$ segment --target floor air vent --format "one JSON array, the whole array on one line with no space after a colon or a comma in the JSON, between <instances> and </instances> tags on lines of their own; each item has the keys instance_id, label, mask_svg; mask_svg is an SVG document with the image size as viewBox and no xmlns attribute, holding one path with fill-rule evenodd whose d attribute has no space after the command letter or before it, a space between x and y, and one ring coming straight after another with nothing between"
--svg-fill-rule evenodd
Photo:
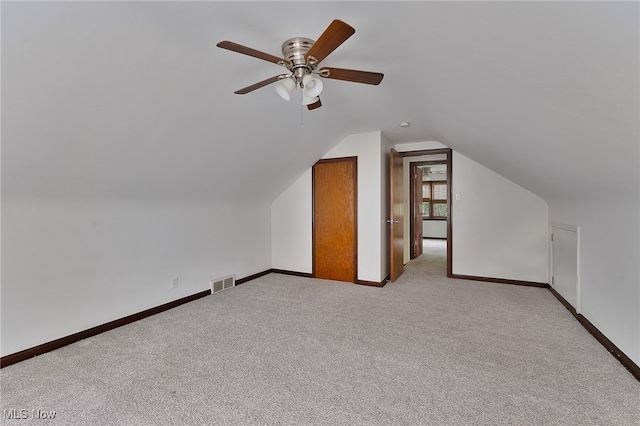
<instances>
[{"instance_id":1,"label":"floor air vent","mask_svg":"<svg viewBox=\"0 0 640 426\"><path fill-rule=\"evenodd\" d=\"M235 275L231 275L224 277L218 278L211 281L211 290L212 294L235 286Z\"/></svg>"}]
</instances>

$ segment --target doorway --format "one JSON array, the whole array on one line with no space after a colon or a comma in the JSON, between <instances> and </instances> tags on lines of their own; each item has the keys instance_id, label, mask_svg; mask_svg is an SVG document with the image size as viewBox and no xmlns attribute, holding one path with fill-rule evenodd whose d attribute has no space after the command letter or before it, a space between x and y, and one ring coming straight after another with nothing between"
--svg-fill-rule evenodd
<instances>
[{"instance_id":1,"label":"doorway","mask_svg":"<svg viewBox=\"0 0 640 426\"><path fill-rule=\"evenodd\" d=\"M452 149L434 149L434 150L414 151L401 153L405 159L405 195L407 200L405 209L408 213L408 225L404 227L407 240L405 247L405 262L417 258L422 255L423 237L433 237L446 242L446 250L447 276L452 277L452 213ZM425 217L430 224L425 226ZM425 181L424 176L428 176Z\"/></svg>"},{"instance_id":2,"label":"doorway","mask_svg":"<svg viewBox=\"0 0 640 426\"><path fill-rule=\"evenodd\" d=\"M422 238L437 239L447 239L448 195L447 189L449 185L446 172L446 160L430 160L430 161L410 162L410 200L411 210L410 225L411 250L410 259L418 258L422 253Z\"/></svg>"},{"instance_id":3,"label":"doorway","mask_svg":"<svg viewBox=\"0 0 640 426\"><path fill-rule=\"evenodd\" d=\"M312 167L313 215L312 229L313 250L313 277L318 278L350 282L356 282L357 276L357 157L348 157L343 158L320 160Z\"/></svg>"}]
</instances>

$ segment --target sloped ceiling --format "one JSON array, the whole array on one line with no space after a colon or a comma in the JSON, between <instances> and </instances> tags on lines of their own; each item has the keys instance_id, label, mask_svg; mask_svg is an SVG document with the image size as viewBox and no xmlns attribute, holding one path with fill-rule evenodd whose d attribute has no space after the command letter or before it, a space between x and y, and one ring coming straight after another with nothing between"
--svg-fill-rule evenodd
<instances>
[{"instance_id":1,"label":"sloped ceiling","mask_svg":"<svg viewBox=\"0 0 640 426\"><path fill-rule=\"evenodd\" d=\"M155 199L216 199L271 200L346 135L381 130L395 143L437 140L547 199L584 198L596 191L638 192L639 15L637 2L391 2L2 2L2 195ZM282 72L282 67L215 47L217 42L227 39L280 57L281 43L294 36L317 38L335 17L352 25L357 32L325 60L322 65L384 72L385 78L378 87L325 79L322 108L309 112L296 102L283 102L270 86L240 97L233 91ZM408 129L397 126L403 120L412 123Z\"/></svg>"}]
</instances>

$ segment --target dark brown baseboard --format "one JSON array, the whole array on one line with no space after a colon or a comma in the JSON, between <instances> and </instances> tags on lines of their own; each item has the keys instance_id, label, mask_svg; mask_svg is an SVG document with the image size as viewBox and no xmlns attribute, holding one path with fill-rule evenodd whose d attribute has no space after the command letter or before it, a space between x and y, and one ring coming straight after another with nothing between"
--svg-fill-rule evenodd
<instances>
[{"instance_id":1,"label":"dark brown baseboard","mask_svg":"<svg viewBox=\"0 0 640 426\"><path fill-rule=\"evenodd\" d=\"M387 281L386 279L381 282L368 281L356 279L354 282L356 284L375 287L381 288L384 287Z\"/></svg>"},{"instance_id":2,"label":"dark brown baseboard","mask_svg":"<svg viewBox=\"0 0 640 426\"><path fill-rule=\"evenodd\" d=\"M640 382L640 367L636 364L589 321L581 314L577 313L574 307L569 304L553 287L549 286L551 292L571 313L586 330L600 343L608 350L611 355L615 358Z\"/></svg>"},{"instance_id":3,"label":"dark brown baseboard","mask_svg":"<svg viewBox=\"0 0 640 426\"><path fill-rule=\"evenodd\" d=\"M505 284L525 286L529 286L543 288L547 288L550 286L546 283L524 281L504 279L498 278L484 277L464 275L452 274L448 277L453 278L471 280Z\"/></svg>"},{"instance_id":4,"label":"dark brown baseboard","mask_svg":"<svg viewBox=\"0 0 640 426\"><path fill-rule=\"evenodd\" d=\"M270 269L265 271L264 271L236 280L235 283L237 285L242 284L247 282L261 277L267 275L273 271Z\"/></svg>"},{"instance_id":5,"label":"dark brown baseboard","mask_svg":"<svg viewBox=\"0 0 640 426\"><path fill-rule=\"evenodd\" d=\"M312 273L305 273L293 271L277 269L272 269L269 272L277 273L281 274L297 276L307 278L314 278ZM356 284L377 287L382 287L386 284L387 280L386 279L381 282L368 281L356 279L354 282Z\"/></svg>"},{"instance_id":6,"label":"dark brown baseboard","mask_svg":"<svg viewBox=\"0 0 640 426\"><path fill-rule=\"evenodd\" d=\"M272 269L268 272L271 272L280 274L289 275L307 278L313 278L313 277L312 273L305 273L301 272L293 271L278 269Z\"/></svg>"},{"instance_id":7,"label":"dark brown baseboard","mask_svg":"<svg viewBox=\"0 0 640 426\"><path fill-rule=\"evenodd\" d=\"M64 337L12 354L4 356L0 358L0 369L25 360L60 348L76 342L111 330L134 322L145 318L168 310L211 294L211 290L207 290L153 308L112 321L83 331Z\"/></svg>"},{"instance_id":8,"label":"dark brown baseboard","mask_svg":"<svg viewBox=\"0 0 640 426\"><path fill-rule=\"evenodd\" d=\"M554 296L564 305L564 307L572 313L573 316L577 318L577 313L574 307L563 297L550 285L549 284L549 289Z\"/></svg>"}]
</instances>

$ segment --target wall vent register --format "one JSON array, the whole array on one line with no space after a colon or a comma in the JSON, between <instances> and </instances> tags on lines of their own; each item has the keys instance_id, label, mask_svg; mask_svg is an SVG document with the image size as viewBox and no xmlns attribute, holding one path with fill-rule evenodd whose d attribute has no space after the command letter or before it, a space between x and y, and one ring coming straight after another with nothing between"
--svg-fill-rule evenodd
<instances>
[{"instance_id":1,"label":"wall vent register","mask_svg":"<svg viewBox=\"0 0 640 426\"><path fill-rule=\"evenodd\" d=\"M211 281L211 293L213 294L227 289L235 286L235 275L231 275L223 277L217 278Z\"/></svg>"}]
</instances>

